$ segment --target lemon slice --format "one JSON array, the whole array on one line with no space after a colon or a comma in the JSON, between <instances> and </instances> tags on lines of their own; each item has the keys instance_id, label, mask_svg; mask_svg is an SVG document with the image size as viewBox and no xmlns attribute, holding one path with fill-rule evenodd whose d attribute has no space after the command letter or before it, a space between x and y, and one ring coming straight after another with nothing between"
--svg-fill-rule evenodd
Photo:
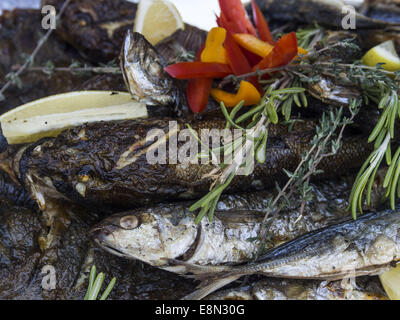
<instances>
[{"instance_id":1,"label":"lemon slice","mask_svg":"<svg viewBox=\"0 0 400 320\"><path fill-rule=\"evenodd\" d=\"M382 284L388 296L391 300L400 300L400 265L395 268L379 276Z\"/></svg>"},{"instance_id":2,"label":"lemon slice","mask_svg":"<svg viewBox=\"0 0 400 320\"><path fill-rule=\"evenodd\" d=\"M362 59L362 62L366 65L373 67L380 63L384 63L382 66L385 70L390 71L396 71L400 70L400 59L395 49L393 41L389 40L379 45L374 47L367 52Z\"/></svg>"},{"instance_id":3,"label":"lemon slice","mask_svg":"<svg viewBox=\"0 0 400 320\"><path fill-rule=\"evenodd\" d=\"M154 45L173 34L177 29L184 29L184 23L176 7L170 2L166 0L141 0L138 6L134 27L134 31L143 34L146 39L153 45Z\"/></svg>"},{"instance_id":4,"label":"lemon slice","mask_svg":"<svg viewBox=\"0 0 400 320\"><path fill-rule=\"evenodd\" d=\"M147 109L145 104L140 103L133 101L130 94L121 92L99 91L79 91L56 95L37 100L26 104L12 110L4 114L0 117L0 121L3 133L9 144L30 143L44 137L56 136L63 130L67 128L80 125L89 122L119 120L142 118L147 117Z\"/></svg>"}]
</instances>

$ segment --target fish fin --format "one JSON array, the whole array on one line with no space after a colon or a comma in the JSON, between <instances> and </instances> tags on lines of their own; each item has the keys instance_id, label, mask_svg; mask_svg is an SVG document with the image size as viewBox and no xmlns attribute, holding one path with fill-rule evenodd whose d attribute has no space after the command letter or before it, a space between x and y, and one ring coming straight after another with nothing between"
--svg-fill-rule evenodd
<instances>
[{"instance_id":1,"label":"fish fin","mask_svg":"<svg viewBox=\"0 0 400 320\"><path fill-rule=\"evenodd\" d=\"M187 262L174 259L168 259L169 264L178 265L184 266L186 268L186 272L191 273L193 273L193 276L187 276L187 277L196 279L197 275L206 274L205 278L210 278L210 276L214 276L216 274L224 272L229 270L229 267L225 266L201 265L192 264Z\"/></svg>"},{"instance_id":2,"label":"fish fin","mask_svg":"<svg viewBox=\"0 0 400 320\"><path fill-rule=\"evenodd\" d=\"M217 280L211 282L207 281L199 285L202 286L197 290L186 296L181 299L184 300L200 300L204 298L219 289L235 281L241 277L241 275L233 275L226 277L222 278L218 278Z\"/></svg>"}]
</instances>

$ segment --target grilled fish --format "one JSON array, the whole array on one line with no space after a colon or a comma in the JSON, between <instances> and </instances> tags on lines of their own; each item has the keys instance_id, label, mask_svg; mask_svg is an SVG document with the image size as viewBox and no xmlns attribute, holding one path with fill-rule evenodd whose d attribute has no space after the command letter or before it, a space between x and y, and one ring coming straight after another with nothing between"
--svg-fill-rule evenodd
<instances>
[{"instance_id":1,"label":"grilled fish","mask_svg":"<svg viewBox=\"0 0 400 320\"><path fill-rule=\"evenodd\" d=\"M381 286L377 277L361 277L356 279L355 284L350 281L341 281L327 282L298 280L278 279L258 280L246 285L230 289L222 290L211 295L205 298L205 300L388 300Z\"/></svg>"},{"instance_id":2,"label":"grilled fish","mask_svg":"<svg viewBox=\"0 0 400 320\"><path fill-rule=\"evenodd\" d=\"M55 32L65 41L75 48L86 58L95 63L106 63L114 59L117 59L123 45L126 32L133 28L135 14L137 9L137 4L123 0L73 0L65 12ZM170 37L162 41L155 46L165 60L170 63L176 61L177 57L184 55L188 53L192 54L196 52L205 41L206 32L195 27L185 24L185 29L177 31ZM43 0L42 5L50 4L54 6L59 10L64 0Z\"/></svg>"},{"instance_id":3,"label":"grilled fish","mask_svg":"<svg viewBox=\"0 0 400 320\"><path fill-rule=\"evenodd\" d=\"M206 280L203 288L184 298L189 299L200 299L212 292L236 280L244 275L261 274L269 277L282 278L335 280L366 275L377 275L389 270L396 265L400 258L400 215L397 207L396 211L387 210L376 213L371 212L355 220L350 220L309 233L271 250L254 262L236 266L219 266L220 273L216 272L215 266L210 274L204 273L206 267L197 265L200 274L195 278ZM192 266L194 272L196 266Z\"/></svg>"},{"instance_id":4,"label":"grilled fish","mask_svg":"<svg viewBox=\"0 0 400 320\"><path fill-rule=\"evenodd\" d=\"M271 19L303 22L309 24L316 22L324 25L328 25L342 28L342 21L346 14L342 12L345 6L355 4L351 1L339 0L256 0L257 3L265 14ZM386 6L373 2L370 4L364 0L356 13L356 28L380 28L400 22L389 16L396 16L392 11L399 12L399 8L396 5Z\"/></svg>"},{"instance_id":5,"label":"grilled fish","mask_svg":"<svg viewBox=\"0 0 400 320\"><path fill-rule=\"evenodd\" d=\"M181 136L182 130L186 128L187 122L182 120L172 122L167 118L159 119L154 118L139 120L88 124L64 131L58 137L45 139L20 149L8 165L22 184L42 208L46 207L46 197L65 198L77 203L91 207L129 209L150 203L174 200L196 199L208 192L213 179L207 176L215 167L215 163L198 161L199 144L189 131L183 131L187 136ZM236 176L227 191L231 193L246 190L265 189L287 179L282 167L292 172L297 166L303 153L309 149L309 145L314 136L316 123L312 121L296 121L291 132L285 125L271 126L265 164L255 164L253 173L247 176ZM323 159L319 168L325 172L317 177L332 177L352 169L358 169L370 151L371 146L365 143L363 136L349 136L344 138L342 147L337 155ZM224 129L226 124L224 120L195 121L190 124L199 137L204 133L203 129ZM186 157L188 143L197 148L190 159L197 162L190 163ZM167 146L163 149L162 142L168 142L169 148L176 143L179 156L174 152L170 153ZM154 162L147 159L149 155L155 157ZM159 153L160 159L155 158Z\"/></svg>"},{"instance_id":6,"label":"grilled fish","mask_svg":"<svg viewBox=\"0 0 400 320\"><path fill-rule=\"evenodd\" d=\"M106 219L91 230L92 237L99 246L109 252L125 258L137 259L157 267L177 273L184 274L191 270L186 268L186 264L197 264L210 267L230 263L236 263L250 260L258 250L260 246L258 235L263 218L270 199L275 195L271 192L260 192L249 194L225 196L218 204L217 211L214 221L210 223L204 219L198 226L194 222L195 215L188 210L190 203L162 204L148 208L139 209L112 216ZM313 186L314 199L306 204L304 216L299 220L298 206L297 202L293 204L293 208L284 211L276 216L268 218L267 223L269 227L269 238L264 249L270 249L302 235L342 220L348 218L347 205L347 195L351 189L352 177L347 177L326 183L320 183ZM377 188L373 198L374 203L378 203L381 197L381 189ZM170 266L169 259L179 260L186 263ZM210 272L208 267L205 271Z\"/></svg>"}]
</instances>

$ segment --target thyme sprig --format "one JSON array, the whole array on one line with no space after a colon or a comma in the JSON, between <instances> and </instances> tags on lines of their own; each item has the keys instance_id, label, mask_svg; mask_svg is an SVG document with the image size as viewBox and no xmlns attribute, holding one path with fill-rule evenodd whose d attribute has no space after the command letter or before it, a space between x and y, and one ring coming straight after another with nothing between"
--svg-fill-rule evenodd
<instances>
[{"instance_id":1,"label":"thyme sprig","mask_svg":"<svg viewBox=\"0 0 400 320\"><path fill-rule=\"evenodd\" d=\"M90 272L88 289L84 298L84 300L97 300L104 281L105 276L104 273L99 273L96 277L96 267L97 266L93 265ZM116 278L114 277L110 282L104 291L99 300L106 300L113 288L116 282Z\"/></svg>"},{"instance_id":2,"label":"thyme sprig","mask_svg":"<svg viewBox=\"0 0 400 320\"><path fill-rule=\"evenodd\" d=\"M6 77L7 81L0 90L0 101L3 101L5 98L4 94L7 89L12 85L16 84L19 88L23 85L19 77L28 67L32 66L33 62L40 50L49 38L51 35L54 29L50 28L45 34L38 43L36 47L33 51L25 60L24 64L15 72L9 73ZM61 7L59 12L56 18L56 22L58 22L65 10L68 6L72 0L66 0Z\"/></svg>"},{"instance_id":3,"label":"thyme sprig","mask_svg":"<svg viewBox=\"0 0 400 320\"><path fill-rule=\"evenodd\" d=\"M70 73L74 75L80 76L84 76L94 74L121 74L122 72L120 68L116 64L114 60L106 64L101 64L98 66L94 66L87 64L81 64L80 62L74 61L67 67L55 67L53 62L49 61L43 66L28 67L26 71L42 72L50 77L57 72L65 72Z\"/></svg>"},{"instance_id":4,"label":"thyme sprig","mask_svg":"<svg viewBox=\"0 0 400 320\"><path fill-rule=\"evenodd\" d=\"M311 148L302 155L302 159L293 173L283 169L289 179L282 189L277 185L278 194L275 198L270 200L264 217L260 234L260 246L259 255L263 252L268 232L268 219L272 213L277 214L283 209L290 206L292 195L296 192L302 196L298 221L302 217L306 202L312 200L312 189L309 183L312 176L322 173L323 172L317 168L323 159L333 156L338 152L341 147L345 128L352 123L360 108L360 103L354 99L350 105L351 117L343 117L343 108L330 111L328 115L325 111L321 118L320 124L316 129L316 133L311 143Z\"/></svg>"}]
</instances>

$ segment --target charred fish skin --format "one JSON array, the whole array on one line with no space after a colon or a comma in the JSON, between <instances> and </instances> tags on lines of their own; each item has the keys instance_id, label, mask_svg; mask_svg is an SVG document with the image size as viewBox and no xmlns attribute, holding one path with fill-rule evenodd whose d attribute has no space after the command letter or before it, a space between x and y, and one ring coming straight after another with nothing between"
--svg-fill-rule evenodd
<instances>
[{"instance_id":1,"label":"charred fish skin","mask_svg":"<svg viewBox=\"0 0 400 320\"><path fill-rule=\"evenodd\" d=\"M16 206L21 206L30 209L34 211L38 211L38 207L35 201L32 199L27 191L13 182L7 174L7 173L0 171L0 199L4 199L9 201L11 203Z\"/></svg>"},{"instance_id":2,"label":"charred fish skin","mask_svg":"<svg viewBox=\"0 0 400 320\"><path fill-rule=\"evenodd\" d=\"M99 208L110 207L124 209L129 209L148 204L173 199L179 201L196 199L207 193L212 182L206 175L216 167L211 163L189 163L181 162L175 152L169 153L169 143L177 142L177 151L190 141L190 137L177 141L182 130L187 128L187 122L183 120L159 119L148 119L88 124L64 131L57 137L40 142L20 153L20 158L14 161L20 169L17 175L29 191L40 187L35 181L42 181L46 187L58 192L64 197L80 204ZM265 164L256 163L253 173L247 176L236 176L227 192L234 193L245 190L259 190L274 186L276 181L283 182L287 177L282 169L293 170L297 167L303 153L309 148L309 144L315 134L315 121L298 121L291 132L283 125L271 126ZM321 162L320 169L325 172L316 178L332 177L352 169L358 169L370 152L370 146L364 143L364 137L353 136L344 138L343 145L338 154ZM193 129L200 137L203 130L224 129L227 122L223 120L189 122ZM166 143L165 158L155 162L148 161L148 155L158 154L159 139L148 137L149 132L158 132ZM193 139L198 151L193 156L197 156L200 149L197 140Z\"/></svg>"},{"instance_id":3,"label":"charred fish skin","mask_svg":"<svg viewBox=\"0 0 400 320\"><path fill-rule=\"evenodd\" d=\"M181 62L184 57L188 57L195 54L202 46L206 41L207 36L207 32L191 25L185 24L185 28L177 30L174 34L158 43L155 46L155 48L160 55L170 64Z\"/></svg>"},{"instance_id":4,"label":"charred fish skin","mask_svg":"<svg viewBox=\"0 0 400 320\"><path fill-rule=\"evenodd\" d=\"M83 57L95 63L107 63L118 57L123 39L124 35L127 30L131 29L134 23L134 19L137 8L137 4L121 0L73 0L67 7L61 20L55 31L63 40L78 50ZM42 0L42 7L46 5L51 5L55 7L58 13L63 4L63 0Z\"/></svg>"},{"instance_id":5,"label":"charred fish skin","mask_svg":"<svg viewBox=\"0 0 400 320\"><path fill-rule=\"evenodd\" d=\"M299 22L311 23L316 22L325 25L329 25L342 28L342 22L345 15L341 12L347 2L340 0L256 0L257 3L264 13L269 17L273 19L291 21L295 20ZM379 28L393 24L391 20L380 20L380 18L385 19L384 15L381 12L373 17L369 17L357 12L356 16L357 28Z\"/></svg>"}]
</instances>

